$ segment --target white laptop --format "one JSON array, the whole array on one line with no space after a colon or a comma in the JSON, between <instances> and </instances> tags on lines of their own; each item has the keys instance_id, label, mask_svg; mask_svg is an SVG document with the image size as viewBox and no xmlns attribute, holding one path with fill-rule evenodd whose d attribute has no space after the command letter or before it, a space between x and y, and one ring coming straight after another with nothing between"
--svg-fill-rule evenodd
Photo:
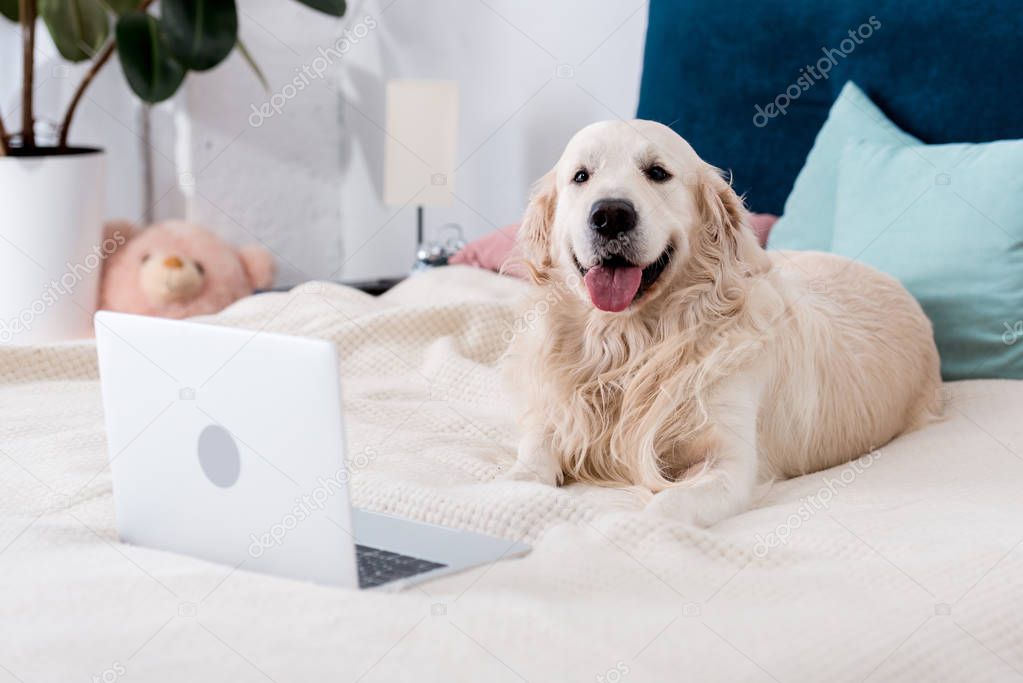
<instances>
[{"instance_id":1,"label":"white laptop","mask_svg":"<svg viewBox=\"0 0 1023 683\"><path fill-rule=\"evenodd\" d=\"M530 549L521 543L350 508L348 486L352 472L384 453L346 454L337 353L331 342L189 322L102 312L94 317L118 531L125 542L192 555L234 567L352 588L396 588L473 566L523 554Z\"/></svg>"}]
</instances>

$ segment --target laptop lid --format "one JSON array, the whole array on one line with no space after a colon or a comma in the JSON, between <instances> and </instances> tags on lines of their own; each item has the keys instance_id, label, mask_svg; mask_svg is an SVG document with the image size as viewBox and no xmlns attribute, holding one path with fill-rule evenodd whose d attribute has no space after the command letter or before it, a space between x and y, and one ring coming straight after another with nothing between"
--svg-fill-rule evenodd
<instances>
[{"instance_id":1,"label":"laptop lid","mask_svg":"<svg viewBox=\"0 0 1023 683\"><path fill-rule=\"evenodd\" d=\"M118 532L125 542L187 554L244 569L350 587L358 586L344 450L338 363L334 345L326 341L196 323L99 311L94 318Z\"/></svg>"}]
</instances>

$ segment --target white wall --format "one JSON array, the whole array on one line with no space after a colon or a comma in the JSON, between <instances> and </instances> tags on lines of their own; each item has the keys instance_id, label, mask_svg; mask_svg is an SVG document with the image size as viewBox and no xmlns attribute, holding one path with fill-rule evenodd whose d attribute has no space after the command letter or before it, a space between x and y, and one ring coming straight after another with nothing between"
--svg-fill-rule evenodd
<instances>
[{"instance_id":1,"label":"white wall","mask_svg":"<svg viewBox=\"0 0 1023 683\"><path fill-rule=\"evenodd\" d=\"M176 103L179 113L172 128L170 106L159 107L154 115L157 217L184 212L238 242L260 241L276 253L281 267L279 285L311 278L360 278L399 274L408 269L414 254L414 207L386 207L381 201L384 146L384 85L390 78L440 78L457 80L460 87L459 167L454 176L454 206L427 210L427 230L449 221L459 222L470 238L520 218L530 184L554 163L568 137L585 123L635 114L646 19L645 2L597 3L592 0L352 0L346 18L335 21L283 0L239 0L242 36L267 75L272 93L264 92L238 55L208 74L192 76ZM140 145L131 99L104 95L103 106L93 102L76 131L78 141L98 141L115 152L113 205L119 215L130 214L140 190L132 182L138 157L120 148ZM319 53L347 35L351 46L320 78L305 76L308 87L294 92L283 88L307 67L324 66ZM252 113L274 94L291 94L281 112L263 120ZM6 66L0 72L4 105L9 105L11 84ZM10 31L0 33L0 54L9 65ZM120 76L114 64L106 87L117 89Z\"/></svg>"}]
</instances>

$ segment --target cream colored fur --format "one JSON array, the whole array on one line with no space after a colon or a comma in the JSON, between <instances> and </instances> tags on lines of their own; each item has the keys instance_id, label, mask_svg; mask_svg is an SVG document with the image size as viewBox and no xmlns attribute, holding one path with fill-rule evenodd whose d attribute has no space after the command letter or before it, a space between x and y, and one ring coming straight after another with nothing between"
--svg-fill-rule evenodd
<instances>
[{"instance_id":1,"label":"cream colored fur","mask_svg":"<svg viewBox=\"0 0 1023 683\"><path fill-rule=\"evenodd\" d=\"M746 224L746 210L727 182L670 129L651 121L597 123L577 133L554 169L539 182L519 236L537 286L530 319L539 321L512 343L506 370L519 401L522 435L517 462L507 476L555 485L566 478L610 485L634 485L652 493L650 509L690 523L709 525L749 507L757 481L812 472L851 460L930 420L941 409L939 363L930 323L912 296L894 278L839 256L810 252L764 252ZM627 237L645 265L673 245L673 258L652 288L621 313L600 312L589 300L575 262L593 262L587 218L595 199L623 196L634 203L641 220ZM641 169L654 159L674 176L666 183L650 183ZM571 180L580 167L591 169L591 179L581 186Z\"/></svg>"}]
</instances>

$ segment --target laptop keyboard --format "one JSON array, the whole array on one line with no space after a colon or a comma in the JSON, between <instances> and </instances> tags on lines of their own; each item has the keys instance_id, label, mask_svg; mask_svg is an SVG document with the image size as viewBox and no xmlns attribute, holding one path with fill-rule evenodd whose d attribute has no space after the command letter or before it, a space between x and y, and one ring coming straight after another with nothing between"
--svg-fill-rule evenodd
<instances>
[{"instance_id":1,"label":"laptop keyboard","mask_svg":"<svg viewBox=\"0 0 1023 683\"><path fill-rule=\"evenodd\" d=\"M372 588L393 581L413 576L447 566L441 564L414 557L357 544L356 549L360 588Z\"/></svg>"}]
</instances>

